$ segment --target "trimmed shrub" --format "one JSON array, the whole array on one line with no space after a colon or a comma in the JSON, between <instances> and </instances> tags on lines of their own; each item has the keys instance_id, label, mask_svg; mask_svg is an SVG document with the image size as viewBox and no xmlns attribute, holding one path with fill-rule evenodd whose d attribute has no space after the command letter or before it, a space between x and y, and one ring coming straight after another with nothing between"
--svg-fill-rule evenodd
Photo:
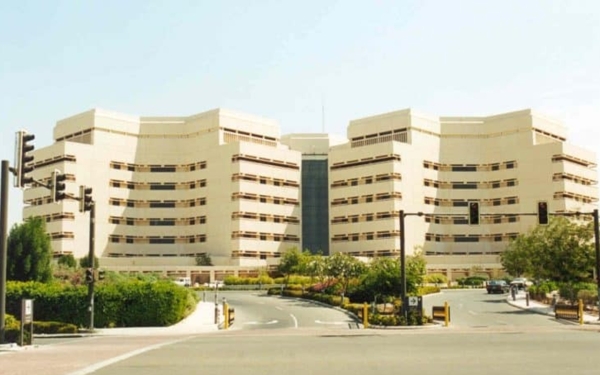
<instances>
[{"instance_id":1,"label":"trimmed shrub","mask_svg":"<svg viewBox=\"0 0 600 375\"><path fill-rule=\"evenodd\" d=\"M421 286L423 287L419 287L418 290L417 294L421 296L429 294L439 293L441 289L439 288L441 287L433 286Z\"/></svg>"},{"instance_id":2,"label":"trimmed shrub","mask_svg":"<svg viewBox=\"0 0 600 375\"><path fill-rule=\"evenodd\" d=\"M152 282L143 281L135 279L131 279L118 283L99 283L95 289L95 327L165 326L176 323L192 312L196 302L196 294L167 280ZM34 320L39 321L52 321L73 324L80 327L85 327L89 325L87 293L87 286L72 286L56 284L46 284L31 282L7 282L7 312L16 315L20 314L21 299L26 298L35 299L34 308Z\"/></svg>"},{"instance_id":3,"label":"trimmed shrub","mask_svg":"<svg viewBox=\"0 0 600 375\"><path fill-rule=\"evenodd\" d=\"M33 329L35 334L72 334L78 332L78 327L73 324L59 322L33 321Z\"/></svg>"}]
</instances>

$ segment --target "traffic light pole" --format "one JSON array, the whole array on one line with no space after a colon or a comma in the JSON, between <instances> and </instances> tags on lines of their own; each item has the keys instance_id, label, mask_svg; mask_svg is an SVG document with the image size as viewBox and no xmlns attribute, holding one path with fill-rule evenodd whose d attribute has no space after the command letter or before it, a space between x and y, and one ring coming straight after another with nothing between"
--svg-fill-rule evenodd
<instances>
[{"instance_id":1,"label":"traffic light pole","mask_svg":"<svg viewBox=\"0 0 600 375\"><path fill-rule=\"evenodd\" d=\"M6 293L7 259L7 237L8 215L9 169L9 162L6 160L2 160L1 165L0 207L0 344L5 343L5 331Z\"/></svg>"},{"instance_id":2,"label":"traffic light pole","mask_svg":"<svg viewBox=\"0 0 600 375\"><path fill-rule=\"evenodd\" d=\"M95 250L94 246L95 226L95 204L92 204L90 208L89 233L89 254L88 252L89 265L92 271L92 275L94 275L95 262L94 257ZM92 277L92 281L88 283L88 301L89 323L89 330L92 331L94 330L94 295L95 277Z\"/></svg>"},{"instance_id":3,"label":"traffic light pole","mask_svg":"<svg viewBox=\"0 0 600 375\"><path fill-rule=\"evenodd\" d=\"M600 321L600 239L599 230L600 232L599 225L599 213L598 209L594 209L593 214L592 212L593 217L594 227L595 248L596 264L596 276L598 296L598 301L599 319Z\"/></svg>"},{"instance_id":4,"label":"traffic light pole","mask_svg":"<svg viewBox=\"0 0 600 375\"><path fill-rule=\"evenodd\" d=\"M405 306L406 298L406 288L407 290L406 281L406 268L405 235L405 217L404 210L400 210L399 213L400 247L400 258L401 278L401 282L402 314L406 319L407 315L407 310Z\"/></svg>"}]
</instances>

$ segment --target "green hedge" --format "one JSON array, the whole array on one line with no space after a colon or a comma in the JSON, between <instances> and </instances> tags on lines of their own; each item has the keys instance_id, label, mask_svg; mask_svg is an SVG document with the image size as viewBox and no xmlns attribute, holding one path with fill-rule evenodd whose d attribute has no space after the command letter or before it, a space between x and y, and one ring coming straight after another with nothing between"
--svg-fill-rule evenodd
<instances>
[{"instance_id":1,"label":"green hedge","mask_svg":"<svg viewBox=\"0 0 600 375\"><path fill-rule=\"evenodd\" d=\"M169 281L161 281L151 282L132 279L113 284L103 283L96 285L95 292L95 327L167 326L176 323L192 312L196 302L194 293ZM87 293L87 286L66 286L58 284L45 284L33 282L7 282L7 312L17 316L20 314L21 298L34 299L34 321L54 321L73 324L80 327L85 327L89 325Z\"/></svg>"},{"instance_id":2,"label":"green hedge","mask_svg":"<svg viewBox=\"0 0 600 375\"><path fill-rule=\"evenodd\" d=\"M267 285L274 284L274 280L267 275L261 275L257 277L246 277L230 276L226 276L224 280L225 285L260 285L258 284Z\"/></svg>"}]
</instances>

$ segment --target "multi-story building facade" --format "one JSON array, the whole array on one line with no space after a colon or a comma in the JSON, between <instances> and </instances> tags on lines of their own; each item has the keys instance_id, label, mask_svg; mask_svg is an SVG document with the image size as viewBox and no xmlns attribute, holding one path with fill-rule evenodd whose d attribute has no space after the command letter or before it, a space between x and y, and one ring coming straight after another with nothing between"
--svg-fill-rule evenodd
<instances>
[{"instance_id":1,"label":"multi-story building facade","mask_svg":"<svg viewBox=\"0 0 600 375\"><path fill-rule=\"evenodd\" d=\"M35 151L35 178L47 181L55 168L67 174L67 192L77 197L79 185L92 186L96 209L96 251L105 265L154 266L195 266L195 256L208 254L218 266L262 266L276 263L281 253L292 247L328 254L343 252L362 257L400 256L400 209L406 214L404 238L408 255L419 248L425 254L430 272L444 272L453 279L475 271L491 273L501 271L500 255L511 239L535 226L537 202L546 201L551 213L593 211L598 200L596 154L566 143L566 129L559 123L529 110L486 117L439 117L422 114L408 109L351 121L346 140L325 134L292 134L280 137L278 125L273 121L224 110L215 110L188 117L135 117L95 109L56 123L53 145ZM33 188L26 190L24 216L45 216L55 254L71 253L78 257L88 254L88 215L79 212L76 199L51 204L47 188ZM480 225L468 225L468 202L480 202Z\"/></svg>"},{"instance_id":2,"label":"multi-story building facade","mask_svg":"<svg viewBox=\"0 0 600 375\"><path fill-rule=\"evenodd\" d=\"M302 250L307 250L315 254L329 255L330 238L329 233L329 173L328 158L330 146L347 143L347 139L327 134L307 133L303 134L291 134L283 136L281 142L294 150L302 152L301 185L302 225Z\"/></svg>"},{"instance_id":3,"label":"multi-story building facade","mask_svg":"<svg viewBox=\"0 0 600 375\"><path fill-rule=\"evenodd\" d=\"M426 256L430 272L444 272L454 278L470 273L473 269L490 273L500 270L500 255L512 238L531 229L536 223L537 202L547 201L550 212L592 212L598 197L597 185L596 157L594 153L566 144L566 129L559 123L527 110L487 117L435 117L404 110L352 121L348 129L349 143L331 148L329 156L330 180L331 253L344 252L359 256L398 256L400 251L399 210L405 211L405 239L407 254L420 248ZM469 225L467 208L470 201L480 202L480 225Z\"/></svg>"},{"instance_id":4,"label":"multi-story building facade","mask_svg":"<svg viewBox=\"0 0 600 375\"><path fill-rule=\"evenodd\" d=\"M195 265L195 258L203 253L209 255L215 265L249 265L264 264L279 257L281 252L292 246L300 246L300 181L301 153L279 144L279 127L272 121L224 110L215 110L188 117L135 117L99 110L92 110L58 122L54 130L55 144L35 151L35 178L48 181L54 169L67 175L67 192L74 197L79 196L79 185L92 187L96 218L95 241L96 254L104 259L137 258L137 264L155 265L166 264ZM45 217L55 254L71 253L78 257L87 255L89 238L86 214L78 212L78 201L69 199L53 204L48 189L39 187L25 190L24 199L29 205L24 210L24 217L36 215Z\"/></svg>"}]
</instances>

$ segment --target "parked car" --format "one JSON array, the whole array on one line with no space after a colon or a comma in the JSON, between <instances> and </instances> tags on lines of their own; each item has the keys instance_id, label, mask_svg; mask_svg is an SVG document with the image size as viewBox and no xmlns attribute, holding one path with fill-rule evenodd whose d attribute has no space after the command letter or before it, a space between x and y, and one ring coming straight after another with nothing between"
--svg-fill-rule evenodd
<instances>
[{"instance_id":1,"label":"parked car","mask_svg":"<svg viewBox=\"0 0 600 375\"><path fill-rule=\"evenodd\" d=\"M224 286L224 282L219 280L215 280L214 282L204 283L204 286L212 289L221 288Z\"/></svg>"},{"instance_id":2,"label":"parked car","mask_svg":"<svg viewBox=\"0 0 600 375\"><path fill-rule=\"evenodd\" d=\"M174 280L174 282L175 284L186 287L190 287L191 285L191 278L187 277L180 277Z\"/></svg>"},{"instance_id":3,"label":"parked car","mask_svg":"<svg viewBox=\"0 0 600 375\"><path fill-rule=\"evenodd\" d=\"M491 280L486 283L486 289L488 294L497 293L508 293L510 287L509 286L504 280Z\"/></svg>"},{"instance_id":4,"label":"parked car","mask_svg":"<svg viewBox=\"0 0 600 375\"><path fill-rule=\"evenodd\" d=\"M525 278L516 278L512 281L511 281L510 285L515 287L520 290L522 290L534 284Z\"/></svg>"}]
</instances>

